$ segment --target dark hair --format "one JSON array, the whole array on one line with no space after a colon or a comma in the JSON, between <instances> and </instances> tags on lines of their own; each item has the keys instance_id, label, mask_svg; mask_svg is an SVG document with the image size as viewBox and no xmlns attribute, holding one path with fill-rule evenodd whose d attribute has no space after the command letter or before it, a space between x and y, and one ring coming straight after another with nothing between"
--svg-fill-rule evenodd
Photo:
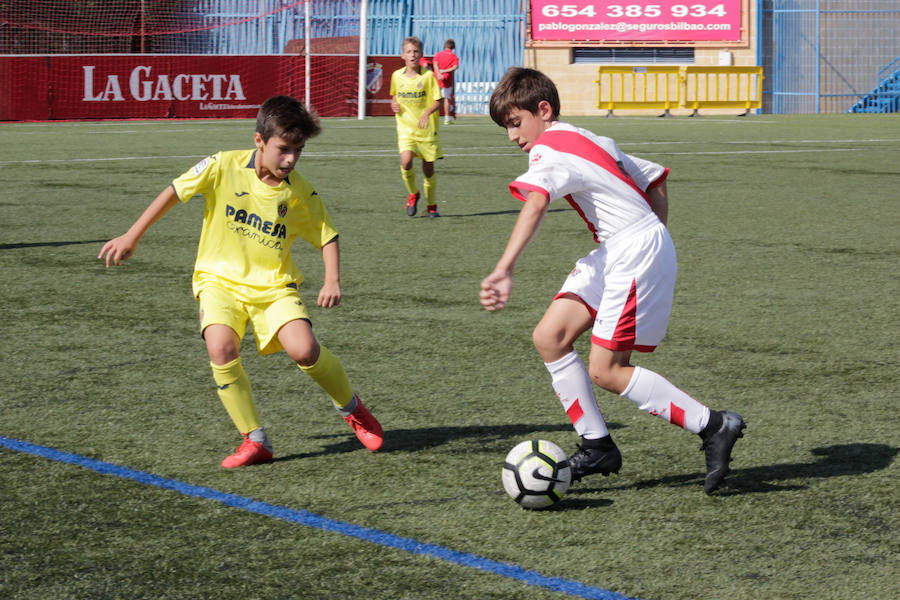
<instances>
[{"instance_id":1,"label":"dark hair","mask_svg":"<svg viewBox=\"0 0 900 600\"><path fill-rule=\"evenodd\" d=\"M273 96L266 100L259 109L256 122L256 132L260 134L264 142L277 135L292 143L304 141L319 134L321 130L318 116L311 109L307 109L301 102L291 96Z\"/></svg>"},{"instance_id":2,"label":"dark hair","mask_svg":"<svg viewBox=\"0 0 900 600\"><path fill-rule=\"evenodd\" d=\"M445 43L445 48L448 48L452 50L455 49L455 43L453 39L451 38L452 39L447 39Z\"/></svg>"},{"instance_id":3,"label":"dark hair","mask_svg":"<svg viewBox=\"0 0 900 600\"><path fill-rule=\"evenodd\" d=\"M515 109L522 109L537 115L540 102L547 101L553 110L552 119L557 120L560 113L560 102L557 88L549 77L537 70L519 67L511 67L506 72L492 94L490 101L490 116L500 127L505 127L505 122L511 111Z\"/></svg>"}]
</instances>

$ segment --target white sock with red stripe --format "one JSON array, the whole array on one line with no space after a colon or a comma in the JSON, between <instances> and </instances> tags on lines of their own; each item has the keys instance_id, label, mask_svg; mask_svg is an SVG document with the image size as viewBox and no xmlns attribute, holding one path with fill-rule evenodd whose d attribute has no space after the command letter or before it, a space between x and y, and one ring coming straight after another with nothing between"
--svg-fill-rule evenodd
<instances>
[{"instance_id":1,"label":"white sock with red stripe","mask_svg":"<svg viewBox=\"0 0 900 600\"><path fill-rule=\"evenodd\" d=\"M609 435L608 428L597 405L592 383L587 371L577 352L573 351L557 361L545 364L552 377L552 385L567 414L572 422L577 433L581 436L588 439L596 439Z\"/></svg>"},{"instance_id":2,"label":"white sock with red stripe","mask_svg":"<svg viewBox=\"0 0 900 600\"><path fill-rule=\"evenodd\" d=\"M699 434L708 422L710 409L676 387L662 376L650 370L640 367L634 367L634 372L630 381L622 396L636 403L641 410L660 417L693 433Z\"/></svg>"}]
</instances>

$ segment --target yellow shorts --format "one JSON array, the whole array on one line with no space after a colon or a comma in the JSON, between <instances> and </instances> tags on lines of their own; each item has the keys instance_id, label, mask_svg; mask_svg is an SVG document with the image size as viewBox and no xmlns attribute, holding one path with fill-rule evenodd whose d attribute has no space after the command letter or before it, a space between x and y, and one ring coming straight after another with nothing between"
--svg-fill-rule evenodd
<instances>
[{"instance_id":1,"label":"yellow shorts","mask_svg":"<svg viewBox=\"0 0 900 600\"><path fill-rule=\"evenodd\" d=\"M438 159L443 158L442 149L439 139L424 141L418 140L408 137L399 137L398 142L399 152L410 151L417 157L427 162L434 162Z\"/></svg>"},{"instance_id":2,"label":"yellow shorts","mask_svg":"<svg viewBox=\"0 0 900 600\"><path fill-rule=\"evenodd\" d=\"M259 354L264 355L274 353L283 349L276 335L281 327L292 320L301 319L309 321L309 316L298 291L291 290L283 297L267 303L247 303L240 300L223 288L208 286L201 290L198 297L201 333L210 325L217 324L226 325L234 330L239 338L243 338L249 321L252 326Z\"/></svg>"}]
</instances>

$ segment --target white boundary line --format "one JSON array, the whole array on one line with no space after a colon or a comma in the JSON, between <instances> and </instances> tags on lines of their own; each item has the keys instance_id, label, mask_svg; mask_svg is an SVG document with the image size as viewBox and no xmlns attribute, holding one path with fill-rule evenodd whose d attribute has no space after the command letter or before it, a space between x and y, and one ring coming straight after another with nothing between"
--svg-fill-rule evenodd
<instances>
[{"instance_id":1,"label":"white boundary line","mask_svg":"<svg viewBox=\"0 0 900 600\"><path fill-rule=\"evenodd\" d=\"M105 157L58 159L28 159L0 161L0 165L29 165L95 163L123 161L151 161L185 159L202 159L208 155L202 154L196 155L137 156L121 157ZM730 155L804 153L846 152L860 151L858 148L809 148L803 149L775 150L771 149L714 151L661 151L643 152L642 155L658 155L662 156L683 155ZM382 150L371 150L328 152L304 152L303 157L310 158L351 158L364 156L375 157L394 157L398 153L393 148ZM461 157L465 158L482 157L517 157L525 154L510 148L508 152L445 153L444 157ZM843 140L844 144L851 140Z\"/></svg>"}]
</instances>

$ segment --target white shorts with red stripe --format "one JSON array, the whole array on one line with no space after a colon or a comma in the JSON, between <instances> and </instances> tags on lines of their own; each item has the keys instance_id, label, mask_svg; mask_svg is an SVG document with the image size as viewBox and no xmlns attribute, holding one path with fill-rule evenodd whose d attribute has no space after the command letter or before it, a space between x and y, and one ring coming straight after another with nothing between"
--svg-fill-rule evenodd
<instances>
[{"instance_id":1,"label":"white shorts with red stripe","mask_svg":"<svg viewBox=\"0 0 900 600\"><path fill-rule=\"evenodd\" d=\"M556 297L574 293L588 308L595 319L592 331L592 343L616 351L636 350L643 352L652 352L665 336L672 306L677 269L676 252L668 231L655 215L651 213L605 241L602 246L578 261Z\"/></svg>"}]
</instances>

